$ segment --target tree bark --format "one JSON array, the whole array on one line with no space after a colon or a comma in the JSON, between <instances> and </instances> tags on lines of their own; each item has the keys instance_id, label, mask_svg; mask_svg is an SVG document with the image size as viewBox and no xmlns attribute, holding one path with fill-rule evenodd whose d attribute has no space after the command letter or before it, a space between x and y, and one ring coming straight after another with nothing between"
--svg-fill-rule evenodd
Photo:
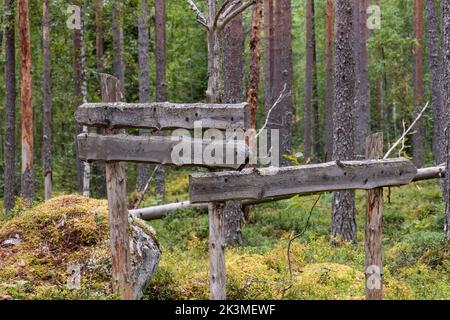
<instances>
[{"instance_id":1,"label":"tree bark","mask_svg":"<svg viewBox=\"0 0 450 320\"><path fill-rule=\"evenodd\" d=\"M445 137L442 135L446 126L446 118L444 110L442 109L441 92L441 83L440 79L441 75L442 56L436 9L436 5L434 0L426 0L426 13L428 25L427 29L428 31L429 68L430 72L430 89L432 97L433 113L433 121L434 125L433 132L433 152L435 164L440 164L444 162L446 156L444 152L445 146Z\"/></svg>"},{"instance_id":2,"label":"tree bark","mask_svg":"<svg viewBox=\"0 0 450 320\"><path fill-rule=\"evenodd\" d=\"M367 21L367 9L368 5L367 0L354 0L354 22L355 38L354 53L356 69L355 74L356 85L355 92L355 107L356 111L355 124L355 130L359 133L355 135L355 155L360 156L364 156L365 152L365 141L370 133L370 89L368 76L367 55L367 40L368 36Z\"/></svg>"},{"instance_id":3,"label":"tree bark","mask_svg":"<svg viewBox=\"0 0 450 320\"><path fill-rule=\"evenodd\" d=\"M75 77L75 95L77 99L77 107L87 102L87 87L86 62L84 40L84 26L83 19L84 21L83 9L81 9L80 26L80 30L74 29L73 36L74 63ZM79 189L83 195L89 197L90 195L90 164L86 162L82 162L77 155L77 174ZM88 129L86 126L77 125L77 135L83 132L87 133ZM74 3L80 6L80 1L78 0Z\"/></svg>"},{"instance_id":4,"label":"tree bark","mask_svg":"<svg viewBox=\"0 0 450 320\"><path fill-rule=\"evenodd\" d=\"M353 0L337 0L335 12L335 70L333 126L334 135L333 160L349 160L354 158L354 121L353 117L354 109L354 96L355 68L353 52ZM354 194L352 191L344 191L335 193L333 198L332 227L331 236L341 238L345 241L356 241L356 228Z\"/></svg>"},{"instance_id":5,"label":"tree bark","mask_svg":"<svg viewBox=\"0 0 450 320\"><path fill-rule=\"evenodd\" d=\"M311 156L311 150L312 140L311 136L312 110L312 95L313 61L313 49L312 36L314 27L313 26L313 12L314 0L307 0L306 3L306 62L305 91L305 100L304 123L304 155L305 159L309 159Z\"/></svg>"},{"instance_id":6,"label":"tree bark","mask_svg":"<svg viewBox=\"0 0 450 320\"><path fill-rule=\"evenodd\" d=\"M224 33L223 64L224 64L223 71L224 82L223 103L240 103L244 101L244 92L243 75L244 62L243 60L244 44L242 13L233 18L224 29Z\"/></svg>"},{"instance_id":7,"label":"tree bark","mask_svg":"<svg viewBox=\"0 0 450 320\"><path fill-rule=\"evenodd\" d=\"M315 31L315 4L314 0L307 0L306 7L306 66L305 93L304 146L304 152L305 160L312 157L318 158L321 151L320 146L319 110L318 102L317 81L316 44Z\"/></svg>"},{"instance_id":8,"label":"tree bark","mask_svg":"<svg viewBox=\"0 0 450 320\"><path fill-rule=\"evenodd\" d=\"M113 75L119 79L122 93L125 95L125 65L123 56L124 52L123 17L122 18L123 10L123 5L122 1L114 0L112 8L112 23L113 55Z\"/></svg>"},{"instance_id":9,"label":"tree bark","mask_svg":"<svg viewBox=\"0 0 450 320\"><path fill-rule=\"evenodd\" d=\"M443 53L443 60L444 58L442 77L442 104L443 110L446 110L447 116L450 109L450 0L443 0L441 3L442 23ZM447 240L450 241L450 191L450 174L446 174L446 181L447 190L446 199L446 209L445 224L444 228L446 233ZM447 172L449 172L450 164L450 130L448 125L447 128L447 149L446 159L447 165Z\"/></svg>"},{"instance_id":10,"label":"tree bark","mask_svg":"<svg viewBox=\"0 0 450 320\"><path fill-rule=\"evenodd\" d=\"M241 103L244 99L244 85L243 81L244 71L244 61L243 57L244 49L244 35L242 14L239 14L226 25L223 32L223 68L220 70L223 75L223 80L219 80L219 82L223 81L223 91L221 95L223 103ZM241 223L244 212L240 201L230 201L225 204L223 209L226 228L225 243L229 245L242 243ZM253 16L252 21L252 30L250 43L250 82L248 96L250 95L250 87L253 87L252 94L253 102L257 104L257 92L254 96L254 83L259 81L259 71L255 75L255 68L259 68L258 61L253 60L259 53L257 46L258 40L254 38L256 31ZM250 122L256 126L256 109L255 104L250 104ZM256 83L256 91L259 87Z\"/></svg>"},{"instance_id":11,"label":"tree bark","mask_svg":"<svg viewBox=\"0 0 450 320\"><path fill-rule=\"evenodd\" d=\"M43 152L42 150L43 158L44 182L44 198L47 200L51 198L52 192L52 107L51 84L51 71L50 48L50 33L48 0L43 0L43 56L44 60L43 83Z\"/></svg>"},{"instance_id":12,"label":"tree bark","mask_svg":"<svg viewBox=\"0 0 450 320\"><path fill-rule=\"evenodd\" d=\"M264 0L264 67L264 74L265 78L264 82L265 98L265 113L266 117L274 102L273 94L274 60L274 15L273 8L274 0Z\"/></svg>"},{"instance_id":13,"label":"tree bark","mask_svg":"<svg viewBox=\"0 0 450 320\"><path fill-rule=\"evenodd\" d=\"M155 0L155 18L156 26L155 31L156 53L156 101L161 102L166 101L166 21L166 2L163 0ZM162 165L157 168L155 175L155 194L163 200L165 195L165 170Z\"/></svg>"},{"instance_id":14,"label":"tree bark","mask_svg":"<svg viewBox=\"0 0 450 320\"><path fill-rule=\"evenodd\" d=\"M262 7L262 2L259 0L253 9L252 18L252 29L250 37L250 58L249 87L247 93L247 101L250 107L250 128L256 130L257 110L258 103L259 81L259 70L260 50L259 46L261 29ZM238 54L242 57L242 51Z\"/></svg>"},{"instance_id":15,"label":"tree bark","mask_svg":"<svg viewBox=\"0 0 450 320\"><path fill-rule=\"evenodd\" d=\"M292 44L291 25L292 21L291 12L291 0L276 0L274 12L274 36L274 57L273 98L275 99L280 96L285 85L287 95L280 105L272 111L268 122L267 129L272 129L279 130L280 152L280 158L279 162L281 166L285 166L290 165L290 161L283 156L291 153L292 134L291 129L291 124L293 111L292 88Z\"/></svg>"},{"instance_id":16,"label":"tree bark","mask_svg":"<svg viewBox=\"0 0 450 320\"><path fill-rule=\"evenodd\" d=\"M325 160L327 161L331 160L333 152L333 80L334 67L333 50L334 26L334 0L327 0L326 7L326 95L325 102L326 106L325 123Z\"/></svg>"},{"instance_id":17,"label":"tree bark","mask_svg":"<svg viewBox=\"0 0 450 320\"><path fill-rule=\"evenodd\" d=\"M414 103L417 114L423 107L424 84L423 75L423 68L424 52L423 48L424 44L424 30L423 7L423 0L414 0L414 34L415 38L413 62L414 62ZM420 120L416 123L415 132L412 136L413 156L414 163L418 167L422 167L425 161L424 146L424 131L425 131L423 119L418 119Z\"/></svg>"},{"instance_id":18,"label":"tree bark","mask_svg":"<svg viewBox=\"0 0 450 320\"><path fill-rule=\"evenodd\" d=\"M104 68L104 56L103 33L103 27L102 23L103 13L102 9L103 5L103 0L96 0L96 14L95 18L96 24L96 61L97 69L99 73L103 72Z\"/></svg>"},{"instance_id":19,"label":"tree bark","mask_svg":"<svg viewBox=\"0 0 450 320\"><path fill-rule=\"evenodd\" d=\"M5 83L5 112L6 116L5 127L5 140L4 187L4 202L5 212L8 212L15 207L15 155L16 137L15 133L16 127L16 80L15 57L15 15L16 13L14 0L5 0L4 4L5 12L5 67L4 71Z\"/></svg>"},{"instance_id":20,"label":"tree bark","mask_svg":"<svg viewBox=\"0 0 450 320\"><path fill-rule=\"evenodd\" d=\"M376 83L376 112L377 118L376 116L376 121L377 131L382 132L383 106L383 86L381 78L377 78Z\"/></svg>"},{"instance_id":21,"label":"tree bark","mask_svg":"<svg viewBox=\"0 0 450 320\"><path fill-rule=\"evenodd\" d=\"M104 50L103 27L103 0L96 0L96 8L95 6L96 13L95 17L96 29L96 64L98 73L102 73L104 70ZM106 177L105 175L106 171L104 162L98 161L92 164L93 173L92 178L92 193L96 196L102 198L106 198ZM100 134L104 133L104 128L97 128L97 133Z\"/></svg>"},{"instance_id":22,"label":"tree bark","mask_svg":"<svg viewBox=\"0 0 450 320\"><path fill-rule=\"evenodd\" d=\"M139 77L139 103L145 103L149 102L150 94L150 86L149 82L150 78L149 55L149 9L147 0L140 0L140 14L138 18L138 33ZM137 192L142 192L144 189L150 177L150 168L148 164L138 164L137 169L136 188ZM149 135L149 130L139 129L139 135Z\"/></svg>"},{"instance_id":23,"label":"tree bark","mask_svg":"<svg viewBox=\"0 0 450 320\"><path fill-rule=\"evenodd\" d=\"M18 0L19 29L20 56L21 76L21 113L22 119L21 123L22 135L22 166L21 193L26 206L30 205L34 197L33 157L33 117L32 94L31 63L30 34L28 0Z\"/></svg>"}]
</instances>

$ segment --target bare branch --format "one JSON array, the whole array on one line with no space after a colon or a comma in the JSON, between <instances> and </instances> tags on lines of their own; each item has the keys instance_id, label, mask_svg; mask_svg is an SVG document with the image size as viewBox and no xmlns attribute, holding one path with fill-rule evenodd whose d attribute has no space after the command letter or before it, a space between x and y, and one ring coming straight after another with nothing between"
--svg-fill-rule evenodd
<instances>
[{"instance_id":1,"label":"bare branch","mask_svg":"<svg viewBox=\"0 0 450 320\"><path fill-rule=\"evenodd\" d=\"M267 113L267 114L264 125L261 128L256 135L255 138L257 138L260 134L267 126L268 125L271 113L279 104L282 100L291 94L291 92L286 92L287 86L287 84L285 83L282 91L275 102L272 106Z\"/></svg>"},{"instance_id":2,"label":"bare branch","mask_svg":"<svg viewBox=\"0 0 450 320\"><path fill-rule=\"evenodd\" d=\"M261 1L259 0L251 0L244 3L233 11L229 12L228 14L223 16L220 20L218 24L218 28L221 29L225 27L231 20L241 13L254 4L258 1Z\"/></svg>"},{"instance_id":3,"label":"bare branch","mask_svg":"<svg viewBox=\"0 0 450 320\"><path fill-rule=\"evenodd\" d=\"M204 14L199 10L197 6L193 1L194 0L187 0L188 3L193 12L196 14L197 20L198 22L206 28L208 28L207 21Z\"/></svg>"},{"instance_id":4,"label":"bare branch","mask_svg":"<svg viewBox=\"0 0 450 320\"><path fill-rule=\"evenodd\" d=\"M145 194L148 192L150 185L151 182L156 172L160 166L158 165L157 167L156 165L146 184L144 188L141 192L139 192L138 198L136 202L133 207L136 209L138 208L144 199Z\"/></svg>"},{"instance_id":5,"label":"bare branch","mask_svg":"<svg viewBox=\"0 0 450 320\"><path fill-rule=\"evenodd\" d=\"M223 12L220 18L223 19L229 15L231 11L236 8L236 6L240 4L242 0L233 0L233 1Z\"/></svg>"},{"instance_id":6,"label":"bare branch","mask_svg":"<svg viewBox=\"0 0 450 320\"><path fill-rule=\"evenodd\" d=\"M412 123L408 129L404 131L402 135L392 146L386 154L383 159L387 159L392 152L398 145L398 144L404 140L406 136L412 129L420 118L421 118L428 107L429 106L429 102L427 102L423 109L421 111L416 118Z\"/></svg>"},{"instance_id":7,"label":"bare branch","mask_svg":"<svg viewBox=\"0 0 450 320\"><path fill-rule=\"evenodd\" d=\"M226 0L221 7L217 13L215 17L214 23L213 24L213 28L216 28L218 21L221 16L222 12L223 12L230 2L232 0Z\"/></svg>"}]
</instances>

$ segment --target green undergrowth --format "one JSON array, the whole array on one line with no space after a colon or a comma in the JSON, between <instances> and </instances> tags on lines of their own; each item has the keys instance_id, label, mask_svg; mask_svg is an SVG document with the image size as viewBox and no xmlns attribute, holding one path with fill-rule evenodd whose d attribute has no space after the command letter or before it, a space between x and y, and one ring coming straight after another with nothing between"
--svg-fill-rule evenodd
<instances>
[{"instance_id":1,"label":"green undergrowth","mask_svg":"<svg viewBox=\"0 0 450 320\"><path fill-rule=\"evenodd\" d=\"M306 221L317 195L253 206L243 228L243 245L227 249L226 257L228 281L227 286L227 297L237 299L364 299L364 234L365 192L356 192L357 211L358 239L357 244L346 244L336 247L330 246L331 194L323 194L311 213L309 225L304 235L293 242L291 249L292 286L290 281L287 257L287 247L290 237L303 231ZM384 270L384 294L386 299L450 299L450 245L445 242L443 228L444 221L443 212L444 208L438 182L423 182L399 188L385 189L384 198L383 250ZM206 210L184 209L169 214L162 220L152 222L162 243L164 252L158 271L145 297L149 299L208 299L208 223ZM173 187L179 196L184 193L187 199L187 178L166 185L170 195Z\"/></svg>"},{"instance_id":2,"label":"green undergrowth","mask_svg":"<svg viewBox=\"0 0 450 320\"><path fill-rule=\"evenodd\" d=\"M357 244L343 244L334 248L329 237L332 194L323 194L312 211L312 207L318 196L297 197L293 199L259 205L252 208L243 226L242 245L226 249L227 276L227 297L233 299L364 299L364 216L365 192L356 192L358 234ZM0 222L0 243L17 235L24 241L13 247L0 246L0 299L113 299L111 292L106 201L68 195L58 197L44 204L36 204L32 209L22 210L19 200L17 209L12 212L13 217ZM438 182L423 182L399 188L385 189L383 237L384 293L386 299L450 299L450 245L444 241L443 225L444 221L443 212L444 208ZM209 262L208 253L208 222L206 210L188 208L169 213L164 219L151 222L164 252L156 274L143 299L207 299ZM181 172L169 176L167 183L167 202L187 199L188 174ZM71 262L82 266L81 288L72 290L67 287L69 276L67 268ZM309 225L304 234L292 243L290 255L292 274L290 279L287 252L289 239L303 230L311 210ZM143 205L149 205L159 200L149 197Z\"/></svg>"}]
</instances>

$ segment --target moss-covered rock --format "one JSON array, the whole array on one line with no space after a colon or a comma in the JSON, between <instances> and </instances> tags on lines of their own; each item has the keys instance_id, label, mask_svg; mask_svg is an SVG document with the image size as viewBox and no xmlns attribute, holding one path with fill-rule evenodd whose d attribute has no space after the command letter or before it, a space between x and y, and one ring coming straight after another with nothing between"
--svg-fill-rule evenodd
<instances>
[{"instance_id":1,"label":"moss-covered rock","mask_svg":"<svg viewBox=\"0 0 450 320\"><path fill-rule=\"evenodd\" d=\"M78 196L61 196L20 213L0 226L0 299L105 299L116 298L111 289L111 272L107 202ZM132 240L132 255L135 273L146 272L147 277L138 280L140 286L146 286L149 281L148 275L154 273L160 257L160 248L155 238L154 231L140 221L133 219L131 230ZM149 264L149 257L155 262Z\"/></svg>"}]
</instances>

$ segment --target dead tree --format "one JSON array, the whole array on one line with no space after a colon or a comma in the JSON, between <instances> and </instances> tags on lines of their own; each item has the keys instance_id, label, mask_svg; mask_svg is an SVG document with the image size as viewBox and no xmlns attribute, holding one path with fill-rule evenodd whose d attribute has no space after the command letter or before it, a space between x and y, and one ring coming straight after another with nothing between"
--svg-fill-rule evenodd
<instances>
[{"instance_id":1,"label":"dead tree","mask_svg":"<svg viewBox=\"0 0 450 320\"><path fill-rule=\"evenodd\" d=\"M208 56L208 87L206 93L208 103L218 103L222 101L223 82L223 70L221 65L223 54L223 33L224 29L231 21L234 18L256 2L256 0L245 1L241 3L239 0L225 0L221 7L218 8L216 0L208 0L208 17L199 10L197 5L191 0L186 0L197 17L197 21L207 30Z\"/></svg>"}]
</instances>

